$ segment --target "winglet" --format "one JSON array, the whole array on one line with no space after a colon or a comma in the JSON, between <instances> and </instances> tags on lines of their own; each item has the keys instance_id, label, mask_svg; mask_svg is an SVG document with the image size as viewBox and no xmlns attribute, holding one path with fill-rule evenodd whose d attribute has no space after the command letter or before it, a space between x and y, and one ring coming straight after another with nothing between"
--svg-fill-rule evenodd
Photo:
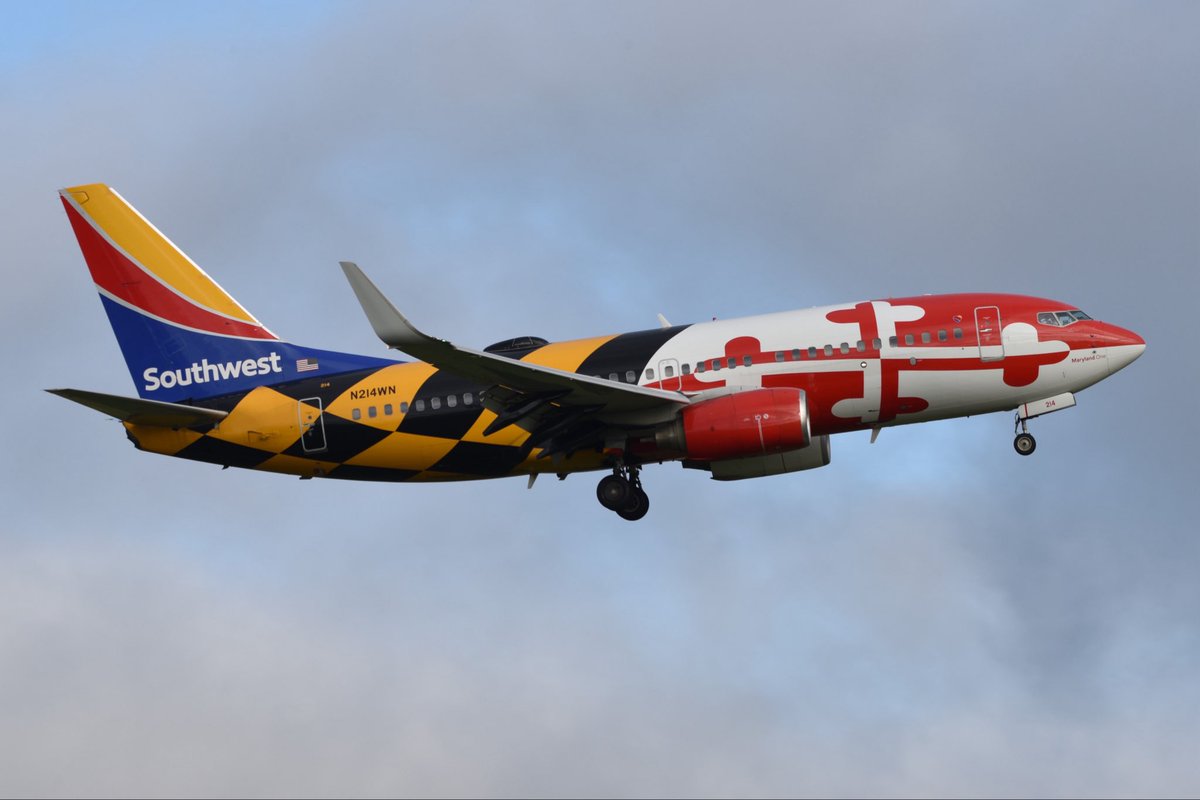
<instances>
[{"instance_id":1,"label":"winglet","mask_svg":"<svg viewBox=\"0 0 1200 800\"><path fill-rule=\"evenodd\" d=\"M339 262L367 317L378 337L391 348L406 351L413 346L437 341L416 329L394 306L354 262Z\"/></svg>"}]
</instances>

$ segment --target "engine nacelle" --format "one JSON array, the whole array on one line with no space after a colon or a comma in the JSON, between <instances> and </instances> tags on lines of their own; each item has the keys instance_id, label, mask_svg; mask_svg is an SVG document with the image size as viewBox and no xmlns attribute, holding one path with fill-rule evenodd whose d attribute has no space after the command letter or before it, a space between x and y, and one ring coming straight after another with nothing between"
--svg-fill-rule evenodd
<instances>
[{"instance_id":1,"label":"engine nacelle","mask_svg":"<svg viewBox=\"0 0 1200 800\"><path fill-rule=\"evenodd\" d=\"M676 420L659 426L655 432L655 443L659 451L680 453L687 461L711 462L781 453L805 448L811 443L810 426L805 391L793 388L766 388L738 392L686 406Z\"/></svg>"}]
</instances>

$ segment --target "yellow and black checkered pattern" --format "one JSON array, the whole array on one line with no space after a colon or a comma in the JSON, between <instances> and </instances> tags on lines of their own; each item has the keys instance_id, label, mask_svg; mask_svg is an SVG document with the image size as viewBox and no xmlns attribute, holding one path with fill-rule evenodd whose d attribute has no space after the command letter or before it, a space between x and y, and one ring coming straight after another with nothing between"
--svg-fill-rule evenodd
<instances>
[{"instance_id":1,"label":"yellow and black checkered pattern","mask_svg":"<svg viewBox=\"0 0 1200 800\"><path fill-rule=\"evenodd\" d=\"M565 473L603 468L604 461L600 451L602 428L583 419L556 434L573 442L571 451L556 459L539 459L540 447L530 447L530 432L513 424L484 436L497 415L482 406L479 397L491 388L423 363L398 363L386 367L257 388L242 394L217 398L202 404L230 412L228 416L210 430L172 429L124 423L139 449L211 463L312 477L383 481L436 481L474 479L541 472ZM592 375L641 373L653 353L682 327L549 344L513 355L531 363ZM473 399L469 405L462 400L469 393ZM445 400L457 398L453 408Z\"/></svg>"}]
</instances>

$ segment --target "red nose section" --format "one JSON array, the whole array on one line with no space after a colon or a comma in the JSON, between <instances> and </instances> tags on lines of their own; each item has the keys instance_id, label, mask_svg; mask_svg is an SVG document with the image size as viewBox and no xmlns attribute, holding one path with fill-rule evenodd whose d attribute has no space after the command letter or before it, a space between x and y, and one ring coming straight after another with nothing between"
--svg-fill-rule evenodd
<instances>
[{"instance_id":1,"label":"red nose section","mask_svg":"<svg viewBox=\"0 0 1200 800\"><path fill-rule=\"evenodd\" d=\"M1136 346L1140 347L1144 350L1146 343L1144 339L1138 334L1132 331L1111 325L1113 334L1117 339L1117 346Z\"/></svg>"}]
</instances>

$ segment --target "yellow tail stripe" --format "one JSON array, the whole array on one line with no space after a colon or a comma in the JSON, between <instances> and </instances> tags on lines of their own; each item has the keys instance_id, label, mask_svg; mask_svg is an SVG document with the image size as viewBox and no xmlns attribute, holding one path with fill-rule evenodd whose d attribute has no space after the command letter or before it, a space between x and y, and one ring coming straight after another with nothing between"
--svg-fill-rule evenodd
<instances>
[{"instance_id":1,"label":"yellow tail stripe","mask_svg":"<svg viewBox=\"0 0 1200 800\"><path fill-rule=\"evenodd\" d=\"M208 309L232 318L257 325L261 324L113 189L103 183L72 187L65 190L99 229L136 262L183 296Z\"/></svg>"}]
</instances>

